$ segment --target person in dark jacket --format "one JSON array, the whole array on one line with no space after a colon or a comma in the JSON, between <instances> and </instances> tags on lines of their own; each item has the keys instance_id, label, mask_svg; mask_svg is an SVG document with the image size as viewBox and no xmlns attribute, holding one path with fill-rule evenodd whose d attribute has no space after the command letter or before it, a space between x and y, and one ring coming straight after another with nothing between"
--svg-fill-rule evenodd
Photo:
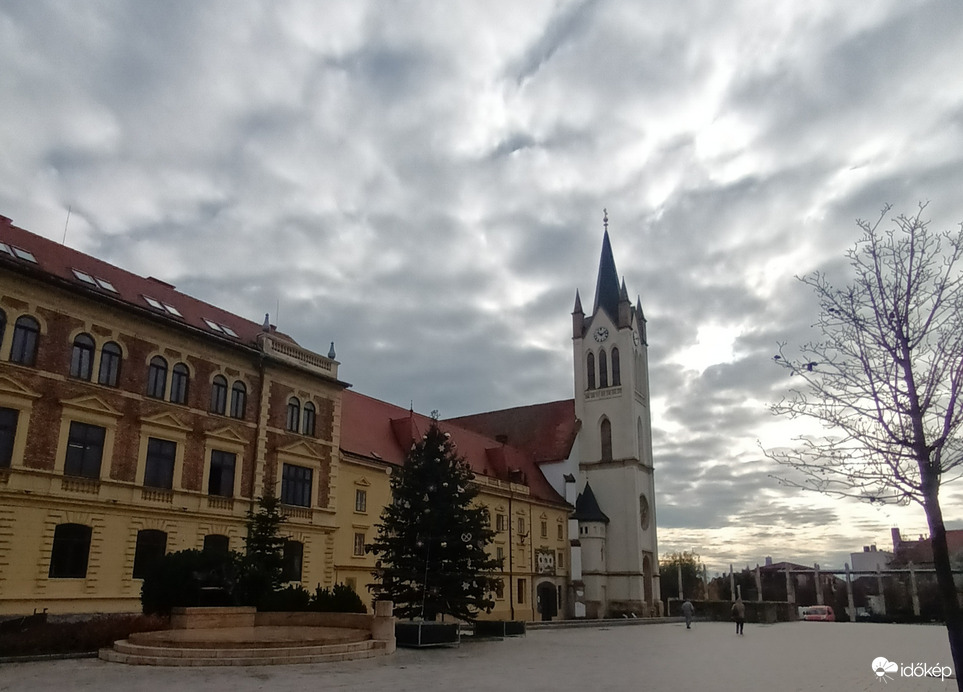
<instances>
[{"instance_id":1,"label":"person in dark jacket","mask_svg":"<svg viewBox=\"0 0 963 692\"><path fill-rule=\"evenodd\" d=\"M745 605L741 598L737 598L731 609L732 617L736 624L736 631L737 635L743 635L743 630L745 619Z\"/></svg>"}]
</instances>

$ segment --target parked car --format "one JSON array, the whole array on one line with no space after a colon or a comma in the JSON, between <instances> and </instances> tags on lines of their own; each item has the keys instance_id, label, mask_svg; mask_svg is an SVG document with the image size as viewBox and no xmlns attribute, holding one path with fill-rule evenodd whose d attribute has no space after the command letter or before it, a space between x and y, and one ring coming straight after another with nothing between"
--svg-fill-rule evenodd
<instances>
[{"instance_id":1,"label":"parked car","mask_svg":"<svg viewBox=\"0 0 963 692\"><path fill-rule=\"evenodd\" d=\"M820 606L811 606L806 608L803 619L807 621L815 621L834 622L835 620L834 610L829 606L822 605Z\"/></svg>"}]
</instances>

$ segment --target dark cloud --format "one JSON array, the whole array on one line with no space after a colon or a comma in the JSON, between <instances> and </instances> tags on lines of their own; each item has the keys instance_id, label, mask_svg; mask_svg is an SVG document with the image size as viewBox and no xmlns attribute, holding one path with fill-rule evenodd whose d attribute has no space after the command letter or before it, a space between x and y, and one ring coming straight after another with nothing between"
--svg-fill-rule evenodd
<instances>
[{"instance_id":1,"label":"dark cloud","mask_svg":"<svg viewBox=\"0 0 963 692\"><path fill-rule=\"evenodd\" d=\"M854 219L873 218L887 201L910 213L924 200L936 228L953 228L963 217L955 203L963 169L963 91L957 83L963 10L958 4L781 6L761 15L753 4L710 5L531 2L465 6L228 2L150 4L88 1L0 3L0 148L0 214L59 242L70 207L68 244L141 274L158 276L191 294L259 322L265 313L306 347L325 353L334 340L344 378L365 394L451 416L572 396L570 314L577 289L586 308L593 303L604 207L618 267L647 316L661 548L697 549L715 569L774 558L838 563L864 544L885 542L892 524L925 531L918 508L877 510L805 496L778 484L758 440L784 444L794 436L766 408L793 384L771 359L779 345L809 342L818 307L810 290L793 278L818 270L845 281L844 251L860 236ZM947 489L947 507L961 506L959 492ZM948 509L949 525L963 521Z\"/></svg>"}]
</instances>

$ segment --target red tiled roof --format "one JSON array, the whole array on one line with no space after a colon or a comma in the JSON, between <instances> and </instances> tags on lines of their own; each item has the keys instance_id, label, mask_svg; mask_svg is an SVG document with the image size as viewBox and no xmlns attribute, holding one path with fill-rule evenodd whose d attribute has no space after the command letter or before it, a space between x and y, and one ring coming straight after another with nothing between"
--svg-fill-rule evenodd
<instances>
[{"instance_id":1,"label":"red tiled roof","mask_svg":"<svg viewBox=\"0 0 963 692\"><path fill-rule=\"evenodd\" d=\"M413 441L427 430L431 421L430 417L351 391L343 391L342 396L341 447L344 452L363 457L379 459L392 464L402 465ZM547 481L528 453L514 446L501 444L492 438L456 425L449 421L439 421L439 428L451 434L459 454L465 457L475 474L506 480L510 471L520 470L533 497L550 502L564 504L564 500Z\"/></svg>"},{"instance_id":2,"label":"red tiled roof","mask_svg":"<svg viewBox=\"0 0 963 692\"><path fill-rule=\"evenodd\" d=\"M80 293L96 294L101 300L117 300L146 311L158 318L200 329L210 335L252 346L263 329L261 324L241 317L177 291L174 287L157 279L142 277L13 225L9 218L0 215L0 242L29 252L37 259L36 263L0 251L0 267L14 267L25 272L37 272L57 277ZM73 270L78 270L95 279L108 282L116 291L93 285L77 277ZM166 309L153 307L145 300L145 296L175 308L181 317L171 314ZM205 320L232 330L238 337L234 337L225 331L216 331ZM291 338L272 329L272 335L294 342Z\"/></svg>"},{"instance_id":3,"label":"red tiled roof","mask_svg":"<svg viewBox=\"0 0 963 692\"><path fill-rule=\"evenodd\" d=\"M504 436L508 444L527 451L538 464L568 459L579 429L579 422L575 415L574 399L558 401L476 414L449 419L449 423L475 431L494 439Z\"/></svg>"}]
</instances>

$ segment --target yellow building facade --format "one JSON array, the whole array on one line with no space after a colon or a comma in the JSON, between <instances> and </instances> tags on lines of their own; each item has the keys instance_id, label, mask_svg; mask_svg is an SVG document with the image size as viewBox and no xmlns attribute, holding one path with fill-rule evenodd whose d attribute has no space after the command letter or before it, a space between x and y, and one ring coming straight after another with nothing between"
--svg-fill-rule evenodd
<instances>
[{"instance_id":1,"label":"yellow building facade","mask_svg":"<svg viewBox=\"0 0 963 692\"><path fill-rule=\"evenodd\" d=\"M246 514L267 491L280 498L286 518L285 577L310 589L347 582L367 602L373 559L363 548L375 535L381 509L390 501L389 475L404 459L396 421L409 413L345 389L332 346L327 356L305 349L267 323L249 321L181 293L162 281L135 275L25 231L0 216L0 615L139 611L142 577L159 555L180 550L244 550ZM503 586L491 617L529 619L558 617L566 597L569 505L545 484L531 459L497 441L454 426L450 428L471 461L497 537L490 550L504 559ZM383 430L357 413L378 409ZM411 416L409 426L423 425L427 418Z\"/></svg>"}]
</instances>

